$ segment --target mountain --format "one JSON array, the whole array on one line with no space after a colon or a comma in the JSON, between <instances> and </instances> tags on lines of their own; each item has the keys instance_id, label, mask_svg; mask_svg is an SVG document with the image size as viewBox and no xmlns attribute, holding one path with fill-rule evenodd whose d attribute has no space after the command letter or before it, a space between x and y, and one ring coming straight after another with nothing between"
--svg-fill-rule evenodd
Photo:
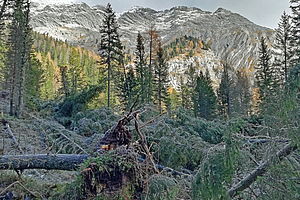
<instances>
[{"instance_id":1,"label":"mountain","mask_svg":"<svg viewBox=\"0 0 300 200\"><path fill-rule=\"evenodd\" d=\"M118 21L123 42L132 53L135 46L137 33L140 32L147 37L147 31L153 23L162 38L164 45L168 45L177 39L187 35L210 44L208 49L202 51L202 56L196 55L191 56L187 59L180 57L173 58L169 61L171 72L174 74L182 73L185 69L182 63L194 64L196 62L200 64L201 68L209 69L213 78L217 83L218 72L222 69L221 65L221 61L226 60L236 69L244 68L252 75L257 61L257 54L260 36L268 37L271 42L274 37L274 31L268 28L257 25L240 15L225 9L220 8L213 12L204 11L199 8L180 6L162 11L157 11L149 8L135 7L123 13L118 13ZM42 5L36 2L34 2L32 12L32 25L35 31L42 33L46 33L53 37L94 50L96 50L100 40L98 31L102 23L104 6L96 6L92 7L84 3ZM172 83L176 88L178 82L176 77L171 77Z\"/></svg>"}]
</instances>

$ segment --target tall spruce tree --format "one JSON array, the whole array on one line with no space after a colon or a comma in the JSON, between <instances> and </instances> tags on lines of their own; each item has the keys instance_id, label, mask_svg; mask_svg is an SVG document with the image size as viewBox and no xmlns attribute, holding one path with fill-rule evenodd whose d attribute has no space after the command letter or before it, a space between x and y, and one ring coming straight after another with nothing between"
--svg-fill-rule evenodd
<instances>
[{"instance_id":1,"label":"tall spruce tree","mask_svg":"<svg viewBox=\"0 0 300 200\"><path fill-rule=\"evenodd\" d=\"M26 107L30 108L31 109L36 109L37 107L37 100L39 99L40 91L40 82L42 78L43 72L41 68L41 63L33 54L31 59L29 67L26 69L25 88L25 95L24 95Z\"/></svg>"},{"instance_id":2,"label":"tall spruce tree","mask_svg":"<svg viewBox=\"0 0 300 200\"><path fill-rule=\"evenodd\" d=\"M30 64L31 60L31 49L32 45L31 30L29 23L30 8L30 4L29 0L16 0L12 6L13 12L12 17L12 21L10 27L10 32L8 44L9 48L8 55L8 63L10 66L10 114L18 117L21 115L24 104L24 89L26 68L28 68Z\"/></svg>"},{"instance_id":3,"label":"tall spruce tree","mask_svg":"<svg viewBox=\"0 0 300 200\"><path fill-rule=\"evenodd\" d=\"M70 91L73 95L77 93L80 88L85 88L84 85L86 85L82 82L84 81L82 77L81 78L83 67L81 64L81 55L80 51L76 48L72 47L70 51L69 60L69 68L67 72L68 72L69 77L69 81ZM56 52L52 53L55 54L55 53Z\"/></svg>"},{"instance_id":4,"label":"tall spruce tree","mask_svg":"<svg viewBox=\"0 0 300 200\"><path fill-rule=\"evenodd\" d=\"M148 66L146 79L147 85L147 103L149 103L152 101L154 86L153 88L154 70L155 60L157 55L158 49L159 40L159 36L154 24L151 24L149 30L148 29L149 41L149 62Z\"/></svg>"},{"instance_id":5,"label":"tall spruce tree","mask_svg":"<svg viewBox=\"0 0 300 200\"><path fill-rule=\"evenodd\" d=\"M148 91L149 86L148 82L149 76L149 68L147 68L146 63L145 54L144 39L140 33L138 33L137 40L137 42L135 54L135 63L137 75L137 79L139 91L140 103L142 103L142 104L147 102L147 98L149 90Z\"/></svg>"},{"instance_id":6,"label":"tall spruce tree","mask_svg":"<svg viewBox=\"0 0 300 200\"><path fill-rule=\"evenodd\" d=\"M168 77L168 67L165 58L165 57L161 42L160 44L159 42L159 47L158 49L157 56L154 68L154 100L157 105L158 105L160 113L162 113L163 109L163 102L166 106L168 103L168 86L169 82Z\"/></svg>"},{"instance_id":7,"label":"tall spruce tree","mask_svg":"<svg viewBox=\"0 0 300 200\"><path fill-rule=\"evenodd\" d=\"M219 104L219 108L220 114L228 118L231 114L232 104L232 91L233 81L229 73L230 67L228 63L226 62L224 62L223 66L223 70L222 74L221 81L218 91Z\"/></svg>"},{"instance_id":8,"label":"tall spruce tree","mask_svg":"<svg viewBox=\"0 0 300 200\"><path fill-rule=\"evenodd\" d=\"M107 64L107 106L110 107L111 105L112 81L112 76L114 71L114 67L119 66L120 57L122 53L122 46L118 32L118 27L115 13L112 8L110 3L108 3L106 8L104 11L104 17L103 24L100 30L101 38L100 46L99 51L100 56L103 58L103 64Z\"/></svg>"},{"instance_id":9,"label":"tall spruce tree","mask_svg":"<svg viewBox=\"0 0 300 200\"><path fill-rule=\"evenodd\" d=\"M123 102L125 105L125 110L127 111L132 107L136 100L138 93L138 83L137 79L135 75L134 69L131 67L126 73L124 84L124 87L122 92L123 94Z\"/></svg>"},{"instance_id":10,"label":"tall spruce tree","mask_svg":"<svg viewBox=\"0 0 300 200\"><path fill-rule=\"evenodd\" d=\"M11 14L12 5L14 2L10 0L3 0L0 4L0 53L0 77L1 81L0 84L1 89L8 91L10 86L9 83L10 79L9 81L10 72L9 65L7 65L7 52L8 48L7 43L7 31L3 31L8 29L7 28L8 23L5 23L5 21L11 20Z\"/></svg>"},{"instance_id":11,"label":"tall spruce tree","mask_svg":"<svg viewBox=\"0 0 300 200\"><path fill-rule=\"evenodd\" d=\"M201 71L198 77L197 76L196 84L193 95L193 99L194 111L196 117L199 117L204 118L209 120L213 118L214 117L216 113L217 103L217 98L214 92L210 78L208 74L205 77Z\"/></svg>"},{"instance_id":12,"label":"tall spruce tree","mask_svg":"<svg viewBox=\"0 0 300 200\"><path fill-rule=\"evenodd\" d=\"M291 44L293 48L293 64L295 65L300 63L300 0L291 0L290 3L291 3L292 15L292 37Z\"/></svg>"},{"instance_id":13,"label":"tall spruce tree","mask_svg":"<svg viewBox=\"0 0 300 200\"><path fill-rule=\"evenodd\" d=\"M276 30L276 39L274 47L277 51L275 51L275 53L276 59L274 64L279 66L279 68L282 74L282 81L284 84L287 80L289 71L288 68L292 65L291 60L292 56L291 41L291 28L290 17L285 11L281 17L280 21Z\"/></svg>"},{"instance_id":14,"label":"tall spruce tree","mask_svg":"<svg viewBox=\"0 0 300 200\"><path fill-rule=\"evenodd\" d=\"M7 71L8 71L6 67L5 66L5 49L6 51L5 45L5 41L4 43L3 38L4 33L3 31L5 26L4 19L8 5L9 1L8 0L4 0L0 5L1 6L0 9L0 82L2 89L8 89L4 87L8 85L6 82L8 81L4 79L7 77Z\"/></svg>"},{"instance_id":15,"label":"tall spruce tree","mask_svg":"<svg viewBox=\"0 0 300 200\"><path fill-rule=\"evenodd\" d=\"M242 116L246 116L249 114L250 108L251 96L250 89L251 91L250 83L249 79L245 71L237 71L235 75L236 77L233 82L232 91L233 100L232 101L232 113L237 114Z\"/></svg>"},{"instance_id":16,"label":"tall spruce tree","mask_svg":"<svg viewBox=\"0 0 300 200\"><path fill-rule=\"evenodd\" d=\"M61 85L62 85L60 89L61 93L66 97L68 97L70 94L71 89L70 91L70 89L68 77L68 66L64 65L66 66L60 66L60 71Z\"/></svg>"},{"instance_id":17,"label":"tall spruce tree","mask_svg":"<svg viewBox=\"0 0 300 200\"><path fill-rule=\"evenodd\" d=\"M134 104L137 97L138 89L138 79L135 74L133 67L126 65L130 62L130 57L126 56L125 57L125 53L121 53L123 54L119 57L120 59L119 61L121 65L121 70L117 71L116 77L118 81L116 85L118 89L118 93L117 94L121 103L121 107L126 111L128 111L132 106Z\"/></svg>"},{"instance_id":18,"label":"tall spruce tree","mask_svg":"<svg viewBox=\"0 0 300 200\"><path fill-rule=\"evenodd\" d=\"M197 77L196 68L191 64L186 67L187 69L184 74L185 79L186 77L186 82L183 77L181 77L180 82L181 104L181 106L186 109L193 109L193 100L192 102L193 97L193 93L195 86Z\"/></svg>"},{"instance_id":19,"label":"tall spruce tree","mask_svg":"<svg viewBox=\"0 0 300 200\"><path fill-rule=\"evenodd\" d=\"M256 68L256 82L259 89L260 99L260 100L264 102L272 97L274 97L277 91L276 91L278 84L278 70L276 66L271 64L271 55L270 50L268 46L264 37L261 37L260 43L259 54L259 62L257 67Z\"/></svg>"}]
</instances>

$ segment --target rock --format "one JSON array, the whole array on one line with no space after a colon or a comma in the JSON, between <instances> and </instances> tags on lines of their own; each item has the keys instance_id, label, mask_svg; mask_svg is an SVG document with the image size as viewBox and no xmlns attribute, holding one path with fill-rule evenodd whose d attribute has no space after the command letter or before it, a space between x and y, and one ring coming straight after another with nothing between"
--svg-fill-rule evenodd
<instances>
[{"instance_id":1,"label":"rock","mask_svg":"<svg viewBox=\"0 0 300 200\"><path fill-rule=\"evenodd\" d=\"M153 23L162 38L164 44L168 44L176 39L186 35L201 39L205 42L211 42L211 52L206 52L207 56L195 58L200 60L203 66L210 71L213 79L217 84L217 75L212 69L218 67L221 61L226 59L234 69L246 68L250 76L253 76L254 67L257 63L259 42L261 36L268 37L270 41L274 41L274 30L257 25L242 16L238 14L222 8L218 8L215 12L204 11L198 8L182 6L172 8L162 11L157 11L149 8L135 7L126 12L117 14L120 27L120 32L121 38L125 46L130 49L130 52L134 52L137 33L140 32L147 37L147 31ZM70 43L75 45L79 45L96 51L100 38L99 30L103 19L104 6L97 6L91 7L84 3L78 3L61 5L50 5L42 7L36 3L33 6L32 19L31 24L34 30L41 33L46 33L53 37ZM178 75L171 77L173 86L176 88L179 82L176 77ZM178 68L176 62L171 61L171 67ZM191 60L186 60L186 62L191 62ZM212 63L208 65L204 63Z\"/></svg>"}]
</instances>

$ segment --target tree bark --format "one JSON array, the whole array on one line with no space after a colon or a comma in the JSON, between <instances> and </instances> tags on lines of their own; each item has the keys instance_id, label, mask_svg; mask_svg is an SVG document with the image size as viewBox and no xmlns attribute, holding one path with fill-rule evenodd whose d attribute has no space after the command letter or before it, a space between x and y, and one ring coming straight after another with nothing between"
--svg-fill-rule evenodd
<instances>
[{"instance_id":1,"label":"tree bark","mask_svg":"<svg viewBox=\"0 0 300 200\"><path fill-rule=\"evenodd\" d=\"M83 163L87 158L88 160L89 155L85 154L60 154L56 155L42 154L39 154L35 155L9 155L1 156L0 159L0 170L16 170L35 169L58 170L64 170L69 171L76 170L82 162Z\"/></svg>"},{"instance_id":2,"label":"tree bark","mask_svg":"<svg viewBox=\"0 0 300 200\"><path fill-rule=\"evenodd\" d=\"M271 158L264 162L254 170L248 175L230 189L229 188L228 193L231 198L235 197L238 193L238 192L242 191L246 189L252 184L256 181L259 176L263 176L271 166L277 163L278 163L284 158L289 155L298 148L297 147L291 144L288 144L282 149L276 153L277 154L271 157Z\"/></svg>"}]
</instances>

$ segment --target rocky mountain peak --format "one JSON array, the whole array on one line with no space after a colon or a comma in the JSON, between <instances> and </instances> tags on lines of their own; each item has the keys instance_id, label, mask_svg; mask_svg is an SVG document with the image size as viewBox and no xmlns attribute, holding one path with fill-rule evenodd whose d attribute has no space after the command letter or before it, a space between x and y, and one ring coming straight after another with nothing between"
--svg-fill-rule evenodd
<instances>
[{"instance_id":1,"label":"rocky mountain peak","mask_svg":"<svg viewBox=\"0 0 300 200\"><path fill-rule=\"evenodd\" d=\"M185 12L194 11L204 12L199 8L195 7L181 6L176 6L174 7L173 7L169 10L173 11L171 10L177 10Z\"/></svg>"},{"instance_id":2,"label":"rocky mountain peak","mask_svg":"<svg viewBox=\"0 0 300 200\"><path fill-rule=\"evenodd\" d=\"M273 30L255 24L244 17L223 8L219 8L214 12L204 11L199 8L182 6L178 6L162 11L157 11L150 8L134 7L128 11L117 14L121 38L125 46L133 53L136 43L136 37L139 32L147 38L147 30L149 30L150 25L154 25L162 39L163 44L166 45L179 38L186 36L190 36L206 43L211 53L199 53L202 55L213 55L208 58L194 58L197 62L204 65L203 68L212 68L208 71L219 68L210 63L218 63L225 59L235 68L245 68L252 73L257 61L257 54L260 36L268 37L271 41L274 37ZM35 31L42 33L47 33L51 36L73 44L82 46L96 51L100 37L99 31L103 18L103 12L105 7L100 5L92 7L84 3L80 4L71 4L49 5L44 7L44 9L33 9L31 23ZM207 59L202 63L201 59ZM181 61L175 63L182 63ZM148 44L146 43L146 49Z\"/></svg>"},{"instance_id":3,"label":"rocky mountain peak","mask_svg":"<svg viewBox=\"0 0 300 200\"><path fill-rule=\"evenodd\" d=\"M216 14L232 14L232 12L231 11L224 8L219 8L213 13Z\"/></svg>"}]
</instances>

